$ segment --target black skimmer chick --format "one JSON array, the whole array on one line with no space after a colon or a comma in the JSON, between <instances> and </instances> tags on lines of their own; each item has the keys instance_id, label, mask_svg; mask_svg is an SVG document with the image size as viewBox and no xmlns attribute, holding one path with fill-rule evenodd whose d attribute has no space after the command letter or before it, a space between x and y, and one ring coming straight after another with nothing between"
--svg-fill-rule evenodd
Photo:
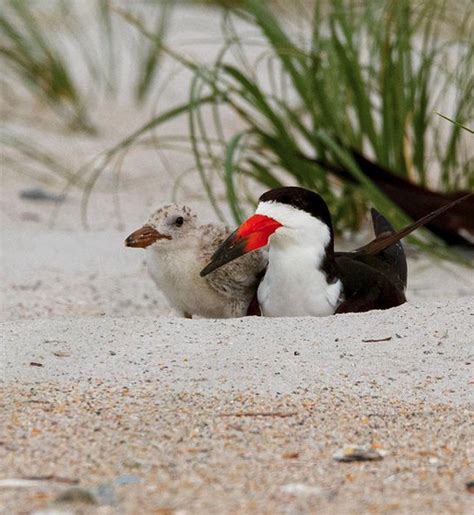
<instances>
[{"instance_id":1,"label":"black skimmer chick","mask_svg":"<svg viewBox=\"0 0 474 515\"><path fill-rule=\"evenodd\" d=\"M327 205L317 193L298 187L285 187L268 191L260 197L256 213L244 222L218 249L207 266L200 272L203 277L222 265L243 255L268 245L269 249L267 269L258 287L258 302L263 316L323 316L344 312L358 312L395 307L405 302L405 291L407 279L406 256L399 240L415 229L467 197L451 202L396 233L387 220L375 210L371 210L376 239L365 246L352 252L335 252L331 218Z\"/></svg>"},{"instance_id":2,"label":"black skimmer chick","mask_svg":"<svg viewBox=\"0 0 474 515\"><path fill-rule=\"evenodd\" d=\"M223 226L214 224L200 225L189 207L174 205L163 206L152 214L145 225L131 234L125 241L126 246L144 248L146 252L146 260L149 273L172 307L190 319L193 315L211 318L241 317L252 313L250 306L255 295L259 280L259 275L265 267L267 261L261 253L250 254L243 259L227 265L204 278L200 277L199 272L209 260L217 248L229 236L230 231Z\"/></svg>"}]
</instances>

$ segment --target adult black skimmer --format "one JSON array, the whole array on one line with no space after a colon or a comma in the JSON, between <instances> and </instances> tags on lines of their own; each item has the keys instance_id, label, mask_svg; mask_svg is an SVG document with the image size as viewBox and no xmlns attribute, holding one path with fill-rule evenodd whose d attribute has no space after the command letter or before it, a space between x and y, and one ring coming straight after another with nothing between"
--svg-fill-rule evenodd
<instances>
[{"instance_id":1,"label":"adult black skimmer","mask_svg":"<svg viewBox=\"0 0 474 515\"><path fill-rule=\"evenodd\" d=\"M372 218L376 238L368 244L352 252L335 252L331 218L327 205L317 193L298 187L285 187L268 191L260 197L256 213L244 222L227 239L215 253L210 262L200 273L204 276L238 257L261 248L269 244L268 266L258 288L258 302L263 316L323 316L345 312L358 312L395 307L405 302L405 291L407 279L406 257L400 239L469 196L453 201L397 232L381 214L372 209Z\"/></svg>"},{"instance_id":2,"label":"adult black skimmer","mask_svg":"<svg viewBox=\"0 0 474 515\"><path fill-rule=\"evenodd\" d=\"M254 313L252 301L255 295L259 281L259 275L266 266L266 259L261 252L253 253L236 262L227 265L205 278L199 277L199 271L209 260L220 244L229 236L230 232L225 226L214 224L199 225L196 215L187 207L171 204L154 211L144 226L130 234L125 241L127 247L145 248L148 271L152 278L173 308L189 319L194 315L213 318L239 317Z\"/></svg>"}]
</instances>

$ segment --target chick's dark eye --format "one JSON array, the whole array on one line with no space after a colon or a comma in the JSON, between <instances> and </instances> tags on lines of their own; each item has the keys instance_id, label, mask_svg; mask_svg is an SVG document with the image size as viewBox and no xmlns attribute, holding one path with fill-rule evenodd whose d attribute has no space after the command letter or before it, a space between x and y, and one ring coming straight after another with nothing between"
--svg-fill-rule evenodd
<instances>
[{"instance_id":1,"label":"chick's dark eye","mask_svg":"<svg viewBox=\"0 0 474 515\"><path fill-rule=\"evenodd\" d=\"M179 216L180 217L177 217L175 221L175 225L178 227L181 227L183 225L184 221L183 217Z\"/></svg>"}]
</instances>

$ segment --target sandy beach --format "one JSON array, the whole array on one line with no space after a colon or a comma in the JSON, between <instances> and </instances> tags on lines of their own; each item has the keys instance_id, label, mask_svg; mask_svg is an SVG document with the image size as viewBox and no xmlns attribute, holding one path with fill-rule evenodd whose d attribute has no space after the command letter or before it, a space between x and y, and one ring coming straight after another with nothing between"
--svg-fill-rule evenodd
<instances>
[{"instance_id":1,"label":"sandy beach","mask_svg":"<svg viewBox=\"0 0 474 515\"><path fill-rule=\"evenodd\" d=\"M474 448L474 273L458 265L436 262L409 248L408 304L392 310L318 318L269 319L189 320L178 318L149 278L141 249L124 248L124 238L145 222L152 208L171 201L176 177L190 166L192 156L172 156L171 171L165 170L154 149L139 147L129 152L118 181L114 169L106 169L94 189L87 215L87 228L81 215L83 197L80 189L71 189L65 199L26 199L35 188L52 195L62 195L65 181L51 175L23 173L1 166L0 225L1 337L0 358L0 514L135 514L282 513L286 514L407 513L473 514ZM63 158L72 172L146 122L148 115L125 105L100 105L94 114L101 125L98 137L84 137L39 123L29 129L33 138ZM203 221L216 221L197 174L190 174L177 191L177 200L193 207ZM217 18L198 12L182 20L182 32L196 54L205 55L210 46L191 43L215 28ZM334 457L347 446L363 446L378 457L373 461L340 462ZM186 94L189 85L184 74L175 89L163 95L163 105L173 104ZM352 248L371 237L365 233L338 245ZM229 119L226 129L233 130L237 121ZM169 129L186 131L186 124Z\"/></svg>"},{"instance_id":2,"label":"sandy beach","mask_svg":"<svg viewBox=\"0 0 474 515\"><path fill-rule=\"evenodd\" d=\"M407 402L384 396L383 387L368 396L351 395L348 388L308 387L289 394L271 395L249 390L244 393L216 392L211 395L192 393L172 393L160 383L147 383L135 380L135 384L94 381L82 383L44 383L30 387L12 386L9 393L15 400L2 407L2 477L29 478L35 482L24 488L2 488L0 495L4 513L354 513L471 513L472 497L465 485L472 477L472 421L466 408L445 403ZM385 454L383 460L363 463L339 463L332 457L343 445L355 443L372 446ZM88 494L87 502L58 502L74 488Z\"/></svg>"},{"instance_id":3,"label":"sandy beach","mask_svg":"<svg viewBox=\"0 0 474 515\"><path fill-rule=\"evenodd\" d=\"M188 320L176 318L147 276L141 252L123 247L123 239L141 220L147 207L138 202L142 192L129 202L128 227L114 228L113 218L97 217L104 226L85 231L77 219L77 198L68 199L54 229L47 224L53 205L23 201L17 194L25 185L17 179L5 181L3 217L6 221L2 235L2 357L0 465L0 503L3 513L412 513L469 513L473 497L465 485L473 478L472 371L474 359L474 307L471 277L461 268L435 264L415 256L410 259L409 303L394 310L316 319L282 319ZM381 452L381 461L340 463L333 456L347 445L363 445Z\"/></svg>"}]
</instances>

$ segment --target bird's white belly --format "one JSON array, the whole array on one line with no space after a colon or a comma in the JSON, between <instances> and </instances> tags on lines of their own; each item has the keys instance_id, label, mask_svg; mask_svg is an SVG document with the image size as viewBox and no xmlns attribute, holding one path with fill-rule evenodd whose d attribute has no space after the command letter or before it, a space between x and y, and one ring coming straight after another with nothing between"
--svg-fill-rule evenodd
<instances>
[{"instance_id":1,"label":"bird's white belly","mask_svg":"<svg viewBox=\"0 0 474 515\"><path fill-rule=\"evenodd\" d=\"M258 290L258 299L263 315L271 317L306 316L326 316L334 314L339 304L342 291L342 283L338 280L334 283L328 284L325 274L312 263L308 266L299 266L291 260L276 262L274 258L273 264L269 266Z\"/></svg>"},{"instance_id":2,"label":"bird's white belly","mask_svg":"<svg viewBox=\"0 0 474 515\"><path fill-rule=\"evenodd\" d=\"M242 309L240 304L230 302L208 286L206 279L200 277L199 272L202 266L196 259L196 252L183 250L178 253L169 253L147 249L146 257L149 273L166 298L171 307L185 313L210 318L217 318L235 316L243 316L237 308Z\"/></svg>"}]
</instances>

